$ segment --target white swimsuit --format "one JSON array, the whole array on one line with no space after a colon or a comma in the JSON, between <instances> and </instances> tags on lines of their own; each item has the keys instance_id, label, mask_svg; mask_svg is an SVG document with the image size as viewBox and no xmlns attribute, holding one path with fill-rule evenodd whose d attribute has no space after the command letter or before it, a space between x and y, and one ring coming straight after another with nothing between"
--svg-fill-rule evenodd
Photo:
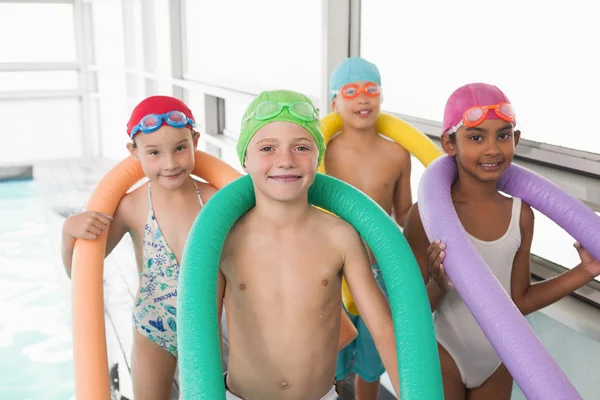
<instances>
[{"instance_id":1,"label":"white swimsuit","mask_svg":"<svg viewBox=\"0 0 600 400\"><path fill-rule=\"evenodd\" d=\"M482 385L496 370L502 364L501 360L458 293L454 290L447 294L436 310L434 318L434 323L438 342L446 349L455 362L461 375L463 383L468 389L476 388ZM506 292L510 295L510 287L512 269L514 258L521 244L520 218L521 206L521 199L513 197L512 214L508 230L500 239L488 242L480 240L469 235L470 239Z\"/></svg>"}]
</instances>

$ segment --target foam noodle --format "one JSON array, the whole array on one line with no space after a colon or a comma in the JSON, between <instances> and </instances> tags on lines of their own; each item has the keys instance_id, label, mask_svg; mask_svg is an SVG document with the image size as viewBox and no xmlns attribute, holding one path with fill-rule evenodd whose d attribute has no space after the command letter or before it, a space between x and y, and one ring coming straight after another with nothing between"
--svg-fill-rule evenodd
<instances>
[{"instance_id":1,"label":"foam noodle","mask_svg":"<svg viewBox=\"0 0 600 400\"><path fill-rule=\"evenodd\" d=\"M486 336L527 398L531 400L564 399L582 399L566 376L546 350L510 297L502 287L468 238L453 206L450 189L457 176L456 162L451 156L443 156L432 163L425 171L421 179L418 192L419 209L424 228L430 241L439 239L446 244L444 264L449 277ZM578 201L547 180L519 166L511 165L503 175L498 185L498 189L521 199L551 218L583 244L596 257L600 257L600 218Z\"/></svg>"}]
</instances>

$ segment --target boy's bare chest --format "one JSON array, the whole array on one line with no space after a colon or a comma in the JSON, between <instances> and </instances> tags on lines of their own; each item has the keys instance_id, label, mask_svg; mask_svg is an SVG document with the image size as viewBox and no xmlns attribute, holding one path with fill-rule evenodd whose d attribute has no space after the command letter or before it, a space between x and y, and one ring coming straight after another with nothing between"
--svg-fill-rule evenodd
<instances>
[{"instance_id":1,"label":"boy's bare chest","mask_svg":"<svg viewBox=\"0 0 600 400\"><path fill-rule=\"evenodd\" d=\"M268 283L273 289L277 288L287 292L293 292L302 288L333 288L341 283L342 262L339 252L335 252L325 241L313 240L302 240L292 241L270 237L263 237L259 236L238 245L233 253L223 261L221 268L229 281L244 289L256 289Z\"/></svg>"},{"instance_id":2,"label":"boy's bare chest","mask_svg":"<svg viewBox=\"0 0 600 400\"><path fill-rule=\"evenodd\" d=\"M336 154L332 154L331 157L326 158L326 169L328 174L344 181L359 189L380 203L387 198L391 198L396 184L402 173L397 165L397 161L389 157L383 152L375 153L362 150L349 149L345 151L341 150Z\"/></svg>"}]
</instances>

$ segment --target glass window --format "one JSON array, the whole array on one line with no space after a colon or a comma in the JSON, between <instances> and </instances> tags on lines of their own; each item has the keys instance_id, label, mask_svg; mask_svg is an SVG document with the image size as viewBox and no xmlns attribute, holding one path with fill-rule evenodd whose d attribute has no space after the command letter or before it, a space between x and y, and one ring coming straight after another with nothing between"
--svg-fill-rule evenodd
<instances>
[{"instance_id":1,"label":"glass window","mask_svg":"<svg viewBox=\"0 0 600 400\"><path fill-rule=\"evenodd\" d=\"M56 62L75 61L76 57L75 50L73 8L71 4L46 4L38 3L34 4L0 3L0 58L0 62Z\"/></svg>"},{"instance_id":2,"label":"glass window","mask_svg":"<svg viewBox=\"0 0 600 400\"><path fill-rule=\"evenodd\" d=\"M577 250L573 247L574 239L565 231L544 215L534 209L535 218L534 237L531 252L554 263L570 269L581 263ZM600 281L600 276L595 279ZM595 213L600 217L600 213Z\"/></svg>"},{"instance_id":3,"label":"glass window","mask_svg":"<svg viewBox=\"0 0 600 400\"><path fill-rule=\"evenodd\" d=\"M111 159L120 160L130 155L125 145L130 141L127 135L126 127L134 104L130 106L126 98L124 91L124 80L115 79L109 81L116 86L121 82L120 90L103 96L98 103L98 119L100 122L100 132L102 156Z\"/></svg>"},{"instance_id":4,"label":"glass window","mask_svg":"<svg viewBox=\"0 0 600 400\"><path fill-rule=\"evenodd\" d=\"M93 116L99 121L100 137L100 147L103 157L119 160L129 155L125 146L127 142L126 126L131 108L127 108L126 97L126 76L123 70L125 63L125 59L123 19L123 8L120 1L94 1L92 5L93 28L95 61L100 70L97 75L99 97L97 101L97 108Z\"/></svg>"},{"instance_id":5,"label":"glass window","mask_svg":"<svg viewBox=\"0 0 600 400\"><path fill-rule=\"evenodd\" d=\"M382 85L385 95L383 109L441 122L445 102L453 90L466 83L476 81L497 84L515 104L523 138L600 154L600 143L589 118L573 118L577 115L594 115L600 107L600 98L594 95L600 91L600 64L596 42L600 34L600 26L596 23L591 3L581 0L575 0L568 7L546 4L542 18L537 4L512 0L502 3L502 7L473 0L458 0L451 2L435 2L435 13L430 2L363 2L361 9L361 55L378 65L382 74ZM531 252L570 269L580 262L571 237L553 222L536 211L535 234ZM415 200L422 167L413 157L413 196ZM561 105L556 110L547 100Z\"/></svg>"},{"instance_id":6,"label":"glass window","mask_svg":"<svg viewBox=\"0 0 600 400\"><path fill-rule=\"evenodd\" d=\"M379 65L382 75L382 84L385 94L384 109L441 122L445 101L453 90L466 83L476 81L497 84L515 104L524 139L581 150L600 153L600 142L595 131L593 118L579 117L595 115L600 108L600 99L596 94L600 92L600 60L597 43L600 33L593 1L575 0L568 5L553 3L544 4L542 15L539 3L507 0L500 7L495 3L484 3L474 0L457 0L450 2L435 2L434 8L431 1L411 1L363 2L361 9L361 55Z\"/></svg>"},{"instance_id":7,"label":"glass window","mask_svg":"<svg viewBox=\"0 0 600 400\"><path fill-rule=\"evenodd\" d=\"M73 98L71 99L49 99L5 101L0 101L0 121L2 121L2 128L0 132L0 143L11 144L7 146L0 146L0 159L4 165L18 165L38 162L42 160L74 158L78 158L82 156L80 108L80 99ZM33 121L29 124L22 121Z\"/></svg>"},{"instance_id":8,"label":"glass window","mask_svg":"<svg viewBox=\"0 0 600 400\"><path fill-rule=\"evenodd\" d=\"M78 86L77 73L74 71L25 71L21 72L0 72L0 87L2 91L31 91L54 90L75 90Z\"/></svg>"},{"instance_id":9,"label":"glass window","mask_svg":"<svg viewBox=\"0 0 600 400\"><path fill-rule=\"evenodd\" d=\"M158 83L158 89L159 93L167 95L172 95L172 86L170 80L172 75L170 30L169 7L168 0L157 0L154 4L154 24L156 47L154 50L156 52L157 68L156 72L160 74L161 78Z\"/></svg>"},{"instance_id":10,"label":"glass window","mask_svg":"<svg viewBox=\"0 0 600 400\"><path fill-rule=\"evenodd\" d=\"M229 98L225 103L226 112L225 117L225 135L237 142L240 132L242 119L244 112L252 100L252 99L245 96L238 98Z\"/></svg>"},{"instance_id":11,"label":"glass window","mask_svg":"<svg viewBox=\"0 0 600 400\"><path fill-rule=\"evenodd\" d=\"M233 148L226 147L221 149L221 159L239 171L240 173L245 174L241 165L238 158L237 153L234 148Z\"/></svg>"},{"instance_id":12,"label":"glass window","mask_svg":"<svg viewBox=\"0 0 600 400\"><path fill-rule=\"evenodd\" d=\"M97 66L107 68L124 68L124 36L122 19L123 17L121 2L111 1L93 1L92 8L94 47L95 62Z\"/></svg>"},{"instance_id":13,"label":"glass window","mask_svg":"<svg viewBox=\"0 0 600 400\"><path fill-rule=\"evenodd\" d=\"M286 88L299 91L312 96L319 96L321 77L321 1L309 0L298 3L292 8L283 6L280 0L239 1L233 0L212 1L208 0L186 0L185 5L186 47L187 73L200 80L228 85L243 84L261 88ZM227 19L211 17L227 15Z\"/></svg>"},{"instance_id":14,"label":"glass window","mask_svg":"<svg viewBox=\"0 0 600 400\"><path fill-rule=\"evenodd\" d=\"M132 47L133 55L132 64L127 66L135 67L140 70L144 70L144 52L143 29L142 7L141 0L131 0L130 2L132 7L130 16L132 20L126 20L126 28L131 23L130 28L131 27L133 35L132 40Z\"/></svg>"},{"instance_id":15,"label":"glass window","mask_svg":"<svg viewBox=\"0 0 600 400\"><path fill-rule=\"evenodd\" d=\"M244 110L247 104L240 105L232 100L225 101L225 123L224 132L219 132L225 143L219 146L220 158L241 172L243 172L240 165L235 148L235 143L239 134L239 121ZM199 150L207 151L214 148L215 144L211 142L207 144L203 143L206 133L206 128L202 126L203 122L205 105L204 94L188 90L186 93L186 103L193 113L197 120L201 132ZM234 129L230 131L229 124L232 118L237 124Z\"/></svg>"},{"instance_id":16,"label":"glass window","mask_svg":"<svg viewBox=\"0 0 600 400\"><path fill-rule=\"evenodd\" d=\"M136 72L127 74L127 95L134 98L145 95L145 78L138 72L145 71L143 32L142 9L141 0L131 0L124 2L124 12L123 16L124 20L125 50L125 63L127 68L131 68Z\"/></svg>"},{"instance_id":17,"label":"glass window","mask_svg":"<svg viewBox=\"0 0 600 400\"><path fill-rule=\"evenodd\" d=\"M185 94L183 100L190 109L195 118L197 125L202 133L207 129L204 127L205 111L205 102L204 100L205 94L190 90L185 90Z\"/></svg>"}]
</instances>

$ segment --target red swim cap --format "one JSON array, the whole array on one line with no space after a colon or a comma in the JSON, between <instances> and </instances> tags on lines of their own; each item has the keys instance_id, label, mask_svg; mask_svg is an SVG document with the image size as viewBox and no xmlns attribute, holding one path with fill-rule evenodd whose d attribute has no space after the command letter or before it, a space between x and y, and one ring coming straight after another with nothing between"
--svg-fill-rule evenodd
<instances>
[{"instance_id":1,"label":"red swim cap","mask_svg":"<svg viewBox=\"0 0 600 400\"><path fill-rule=\"evenodd\" d=\"M132 131L136 125L138 125L142 118L150 114L164 114L170 111L180 111L195 123L194 117L190 109L180 100L176 98L168 96L151 96L140 102L133 110L129 121L127 124L127 133L129 137ZM161 126L167 125L166 121L163 119ZM191 125L190 128L194 129Z\"/></svg>"}]
</instances>

